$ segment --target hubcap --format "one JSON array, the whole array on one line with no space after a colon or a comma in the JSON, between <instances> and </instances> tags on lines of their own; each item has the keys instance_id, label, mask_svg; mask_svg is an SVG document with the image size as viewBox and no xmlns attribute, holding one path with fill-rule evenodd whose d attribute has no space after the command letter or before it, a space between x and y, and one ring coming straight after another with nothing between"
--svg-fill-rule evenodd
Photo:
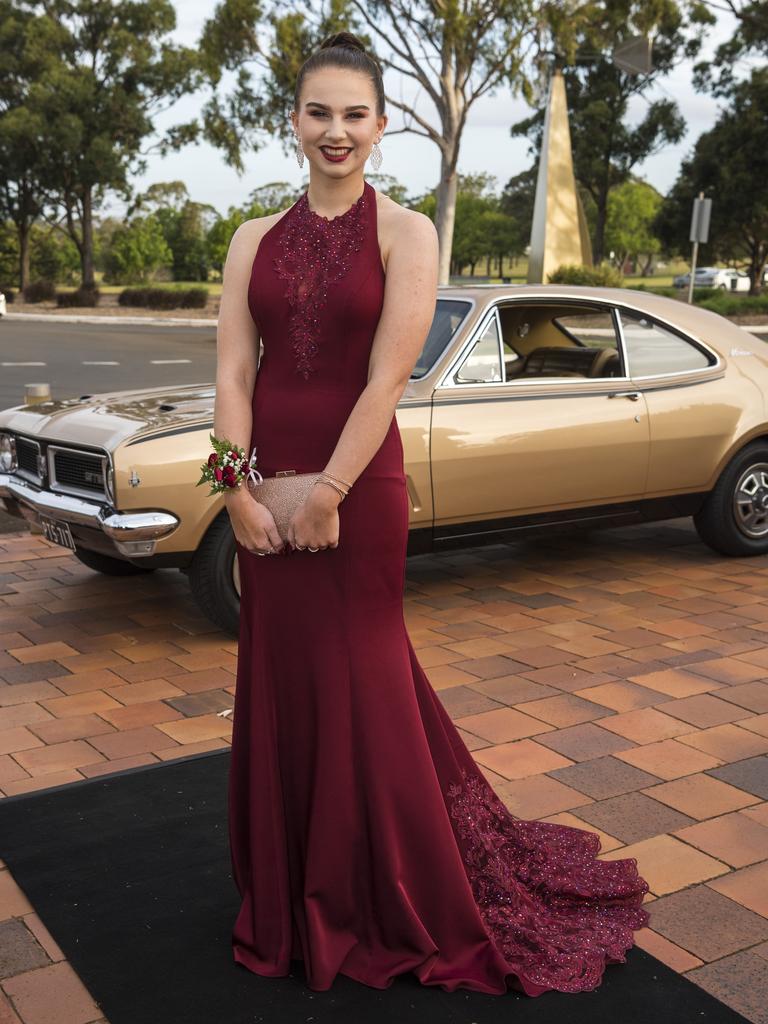
<instances>
[{"instance_id":1,"label":"hubcap","mask_svg":"<svg viewBox=\"0 0 768 1024\"><path fill-rule=\"evenodd\" d=\"M768 463L761 462L752 465L743 471L737 483L733 498L733 510L736 523L742 533L751 538L759 538L768 535Z\"/></svg>"}]
</instances>

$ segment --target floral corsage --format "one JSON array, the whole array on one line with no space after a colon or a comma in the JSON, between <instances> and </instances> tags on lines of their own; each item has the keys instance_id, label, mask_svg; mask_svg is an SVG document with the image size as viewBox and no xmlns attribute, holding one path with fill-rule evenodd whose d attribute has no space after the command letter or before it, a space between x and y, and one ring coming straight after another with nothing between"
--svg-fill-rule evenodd
<instances>
[{"instance_id":1,"label":"floral corsage","mask_svg":"<svg viewBox=\"0 0 768 1024\"><path fill-rule=\"evenodd\" d=\"M249 460L244 449L233 444L229 439L216 437L212 432L209 436L214 450L201 467L202 475L196 486L208 482L211 488L209 496L237 488L249 476L254 479L262 476L255 469L255 445Z\"/></svg>"}]
</instances>

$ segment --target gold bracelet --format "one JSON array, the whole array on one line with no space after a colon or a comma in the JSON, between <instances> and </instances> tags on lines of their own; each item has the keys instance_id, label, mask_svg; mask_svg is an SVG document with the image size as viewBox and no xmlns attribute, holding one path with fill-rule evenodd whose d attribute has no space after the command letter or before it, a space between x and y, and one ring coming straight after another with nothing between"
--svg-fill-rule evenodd
<instances>
[{"instance_id":1,"label":"gold bracelet","mask_svg":"<svg viewBox=\"0 0 768 1024\"><path fill-rule=\"evenodd\" d=\"M315 483L324 483L330 486L341 495L342 502L346 496L346 492L330 480L325 479L321 477Z\"/></svg>"},{"instance_id":2,"label":"gold bracelet","mask_svg":"<svg viewBox=\"0 0 768 1024\"><path fill-rule=\"evenodd\" d=\"M337 481L338 483L346 485L347 488L351 488L352 484L338 477L335 477L325 471L322 471L323 475Z\"/></svg>"}]
</instances>

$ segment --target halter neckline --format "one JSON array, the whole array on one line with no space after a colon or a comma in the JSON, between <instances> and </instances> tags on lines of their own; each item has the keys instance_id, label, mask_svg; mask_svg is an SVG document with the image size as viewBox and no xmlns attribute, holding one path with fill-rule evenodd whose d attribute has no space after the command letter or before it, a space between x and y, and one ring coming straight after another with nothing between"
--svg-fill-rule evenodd
<instances>
[{"instance_id":1,"label":"halter neckline","mask_svg":"<svg viewBox=\"0 0 768 1024\"><path fill-rule=\"evenodd\" d=\"M301 197L305 211L310 217L329 225L347 218L362 206L367 191L370 186L366 180L363 184L363 191L350 208L342 213L331 218L326 217L312 210L309 205L308 196L308 191L305 191Z\"/></svg>"}]
</instances>

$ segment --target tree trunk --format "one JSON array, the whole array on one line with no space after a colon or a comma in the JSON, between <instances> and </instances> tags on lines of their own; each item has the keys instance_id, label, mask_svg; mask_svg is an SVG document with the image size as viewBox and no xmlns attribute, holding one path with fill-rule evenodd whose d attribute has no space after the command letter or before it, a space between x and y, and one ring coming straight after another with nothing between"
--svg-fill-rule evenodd
<instances>
[{"instance_id":1,"label":"tree trunk","mask_svg":"<svg viewBox=\"0 0 768 1024\"><path fill-rule=\"evenodd\" d=\"M30 275L30 224L25 218L21 223L17 224L17 233L19 248L19 289L22 294L29 283Z\"/></svg>"},{"instance_id":2,"label":"tree trunk","mask_svg":"<svg viewBox=\"0 0 768 1024\"><path fill-rule=\"evenodd\" d=\"M93 219L92 194L90 186L86 186L83 193L82 214L82 250L81 254L82 282L83 287L95 287L93 253Z\"/></svg>"},{"instance_id":3,"label":"tree trunk","mask_svg":"<svg viewBox=\"0 0 768 1024\"><path fill-rule=\"evenodd\" d=\"M437 193L436 224L439 246L438 285L449 285L452 243L455 222L456 202L458 177L453 160L447 161L444 153L441 160L441 175Z\"/></svg>"},{"instance_id":4,"label":"tree trunk","mask_svg":"<svg viewBox=\"0 0 768 1024\"><path fill-rule=\"evenodd\" d=\"M593 253L593 263L597 268L604 259L605 235L607 216L607 193L601 189L596 206L597 212L595 227Z\"/></svg>"}]
</instances>

